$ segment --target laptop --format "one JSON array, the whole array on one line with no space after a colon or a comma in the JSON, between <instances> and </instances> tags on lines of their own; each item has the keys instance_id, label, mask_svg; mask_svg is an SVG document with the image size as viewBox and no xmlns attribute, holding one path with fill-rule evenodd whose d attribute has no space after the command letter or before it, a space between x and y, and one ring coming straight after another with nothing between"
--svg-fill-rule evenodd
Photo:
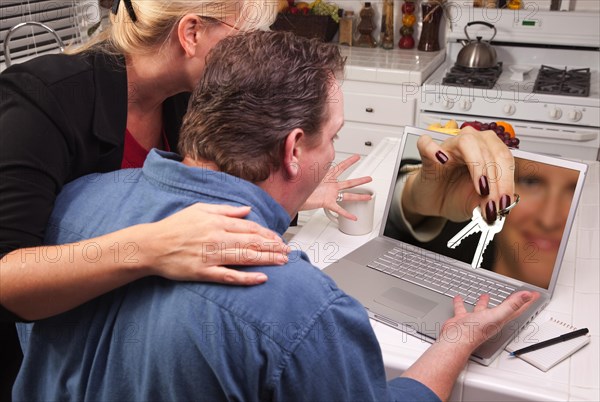
<instances>
[{"instance_id":1,"label":"laptop","mask_svg":"<svg viewBox=\"0 0 600 402\"><path fill-rule=\"evenodd\" d=\"M520 200L506 218L502 231L496 234L485 251L481 264L472 264L480 233L471 234L455 248L449 248L449 240L471 221L439 223L430 220L421 226L424 233L411 234L398 223L396 188L420 167L420 158L416 143L421 135L427 134L440 143L450 137L444 134L412 127L405 127L395 167L396 180L392 180L379 235L323 270L345 291L360 301L373 319L430 342L435 341L444 322L453 315L453 296L462 294L467 309L472 309L479 295L486 293L491 295L491 305L497 305L511 293L520 290L534 290L542 295L525 313L505 326L501 332L475 350L470 359L488 366L502 350L549 302L553 294L587 170L587 164L511 149L515 162L515 187ZM423 176L435 180L454 180L445 176L441 164L439 168ZM488 170L488 180L494 180L493 175L502 173Z\"/></svg>"}]
</instances>

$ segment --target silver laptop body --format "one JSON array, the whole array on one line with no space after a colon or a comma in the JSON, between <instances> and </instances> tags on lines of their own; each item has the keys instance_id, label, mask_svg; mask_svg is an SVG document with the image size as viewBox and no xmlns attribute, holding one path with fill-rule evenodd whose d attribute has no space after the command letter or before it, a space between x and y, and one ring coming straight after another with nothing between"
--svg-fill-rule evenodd
<instances>
[{"instance_id":1,"label":"silver laptop body","mask_svg":"<svg viewBox=\"0 0 600 402\"><path fill-rule=\"evenodd\" d=\"M495 292L505 297L512 292L524 289L537 291L542 295L528 311L504 327L502 331L476 350L470 359L488 366L507 344L549 303L554 290L578 203L587 169L586 164L515 150L511 150L519 165L532 170L543 169L547 166L562 168L573 180L572 197L563 230L553 263L547 263L549 282L547 286L537 286L520 279L497 273L490 269L471 268L470 258L461 260L449 255L445 247L427 250L427 245L399 240L390 228L389 218L396 180L392 180L379 235L370 241L323 270L334 279L340 288L361 302L367 310L370 317L399 330L409 333L429 342L438 338L442 324L453 315L452 299L457 289L447 285L460 283L464 291L463 298L468 301L467 308L471 310L479 294ZM395 166L394 177L398 177L402 161L411 160L418 163L416 140L425 133L441 143L448 135L406 126ZM525 176L531 183L525 184L535 191L535 180ZM535 258L535 253L518 258L526 262L528 258ZM483 257L494 256L494 252L488 249ZM479 290L470 282L483 283ZM460 245L468 255L469 245ZM470 236L476 244L479 234ZM436 286L432 285L433 278L437 279ZM468 222L463 222L457 227L463 227Z\"/></svg>"}]
</instances>

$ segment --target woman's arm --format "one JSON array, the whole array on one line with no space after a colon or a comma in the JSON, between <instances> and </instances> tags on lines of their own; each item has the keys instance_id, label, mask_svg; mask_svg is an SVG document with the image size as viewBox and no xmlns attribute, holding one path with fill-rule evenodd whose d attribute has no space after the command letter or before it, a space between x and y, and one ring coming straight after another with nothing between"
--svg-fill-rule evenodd
<instances>
[{"instance_id":1,"label":"woman's arm","mask_svg":"<svg viewBox=\"0 0 600 402\"><path fill-rule=\"evenodd\" d=\"M53 75L61 75L54 70L43 80L30 73L27 68L17 65L0 75L0 197L0 304L21 318L31 320L44 318L64 311L131 281L146 275L160 275L171 279L215 281L236 284L257 284L267 279L257 274L248 274L223 268L223 264L279 264L285 261L285 246L275 234L253 223L240 219L249 213L248 208L193 206L157 223L129 228L75 245L41 247L47 225L57 194L65 183L87 173L98 171L96 167L119 149L113 144L102 143L95 135L94 128L88 126L94 117L93 86L83 78L90 74L84 67L79 74L72 73L79 81L58 80ZM234 244L246 244L249 239L266 247L255 250L243 250L246 256L256 252L257 258L251 261L236 259L238 251ZM228 245L233 251L220 258L221 247L201 248L207 243ZM103 250L101 258L95 258L93 251ZM72 59L68 59L75 71L79 68ZM118 168L120 160L117 156L114 169ZM132 255L132 260L123 260Z\"/></svg>"},{"instance_id":2,"label":"woman's arm","mask_svg":"<svg viewBox=\"0 0 600 402\"><path fill-rule=\"evenodd\" d=\"M253 222L240 219L250 212L250 208L200 204L196 204L158 222L134 226L96 238L80 242L56 246L43 246L16 250L4 256L0 261L0 304L25 320L35 320L45 318L71 309L89 300L142 277L156 275L176 280L216 282L238 285L255 285L265 282L267 278L265 274L226 268L223 265L281 265L287 262L287 248L277 235Z\"/></svg>"}]
</instances>

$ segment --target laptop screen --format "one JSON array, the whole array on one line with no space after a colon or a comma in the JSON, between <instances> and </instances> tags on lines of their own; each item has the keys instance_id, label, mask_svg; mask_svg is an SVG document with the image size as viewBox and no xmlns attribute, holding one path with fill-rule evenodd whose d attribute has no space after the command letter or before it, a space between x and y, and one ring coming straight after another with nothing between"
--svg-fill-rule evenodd
<instances>
[{"instance_id":1,"label":"laptop screen","mask_svg":"<svg viewBox=\"0 0 600 402\"><path fill-rule=\"evenodd\" d=\"M434 252L440 255L466 263L474 269L483 269L527 283L543 289L553 290L563 257L582 186L587 165L579 163L513 150L514 162L515 191L521 199L505 219L502 231L495 236L486 249L479 265L473 261L481 233L475 233L467 237L454 249L448 247L448 241L469 223L470 219L459 222L447 221L441 230L428 228L426 221L414 229L434 237L420 242L397 222L399 214L389 213L389 209L396 207L395 202L388 202L388 212L385 217L384 235ZM421 160L416 144L420 134L429 134L439 143L448 137L442 134L407 127L404 137L396 187L413 175L421 181L432 180L443 181L450 189L459 183L460 172L445 165L437 165L435 169L429 172L422 171ZM490 182L500 173L496 169L484 168Z\"/></svg>"}]
</instances>

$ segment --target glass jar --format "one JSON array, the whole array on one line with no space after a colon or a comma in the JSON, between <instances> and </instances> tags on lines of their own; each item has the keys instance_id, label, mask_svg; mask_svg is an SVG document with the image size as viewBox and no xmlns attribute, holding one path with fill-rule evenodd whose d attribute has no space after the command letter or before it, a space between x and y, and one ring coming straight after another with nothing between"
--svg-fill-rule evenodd
<instances>
[{"instance_id":1,"label":"glass jar","mask_svg":"<svg viewBox=\"0 0 600 402\"><path fill-rule=\"evenodd\" d=\"M382 48L387 49L394 49L394 9L393 0L384 0L383 3L382 17L381 30L381 38L380 42Z\"/></svg>"},{"instance_id":2,"label":"glass jar","mask_svg":"<svg viewBox=\"0 0 600 402\"><path fill-rule=\"evenodd\" d=\"M376 47L376 42L373 37L372 34L375 27L373 20L374 16L374 11L372 7L370 2L365 2L364 6L361 10L359 14L360 18L360 22L358 24L357 29L359 33L358 39L355 42L355 46L364 47Z\"/></svg>"},{"instance_id":3,"label":"glass jar","mask_svg":"<svg viewBox=\"0 0 600 402\"><path fill-rule=\"evenodd\" d=\"M340 21L339 26L339 45L345 45L352 46L353 42L355 27L355 19L353 11L348 10L344 12L344 14Z\"/></svg>"},{"instance_id":4,"label":"glass jar","mask_svg":"<svg viewBox=\"0 0 600 402\"><path fill-rule=\"evenodd\" d=\"M418 50L425 51L436 51L440 50L439 37L439 30L443 13L442 3L433 1L431 2L424 2L421 4L422 8L422 14L423 18L422 23L422 28L418 46Z\"/></svg>"}]
</instances>

